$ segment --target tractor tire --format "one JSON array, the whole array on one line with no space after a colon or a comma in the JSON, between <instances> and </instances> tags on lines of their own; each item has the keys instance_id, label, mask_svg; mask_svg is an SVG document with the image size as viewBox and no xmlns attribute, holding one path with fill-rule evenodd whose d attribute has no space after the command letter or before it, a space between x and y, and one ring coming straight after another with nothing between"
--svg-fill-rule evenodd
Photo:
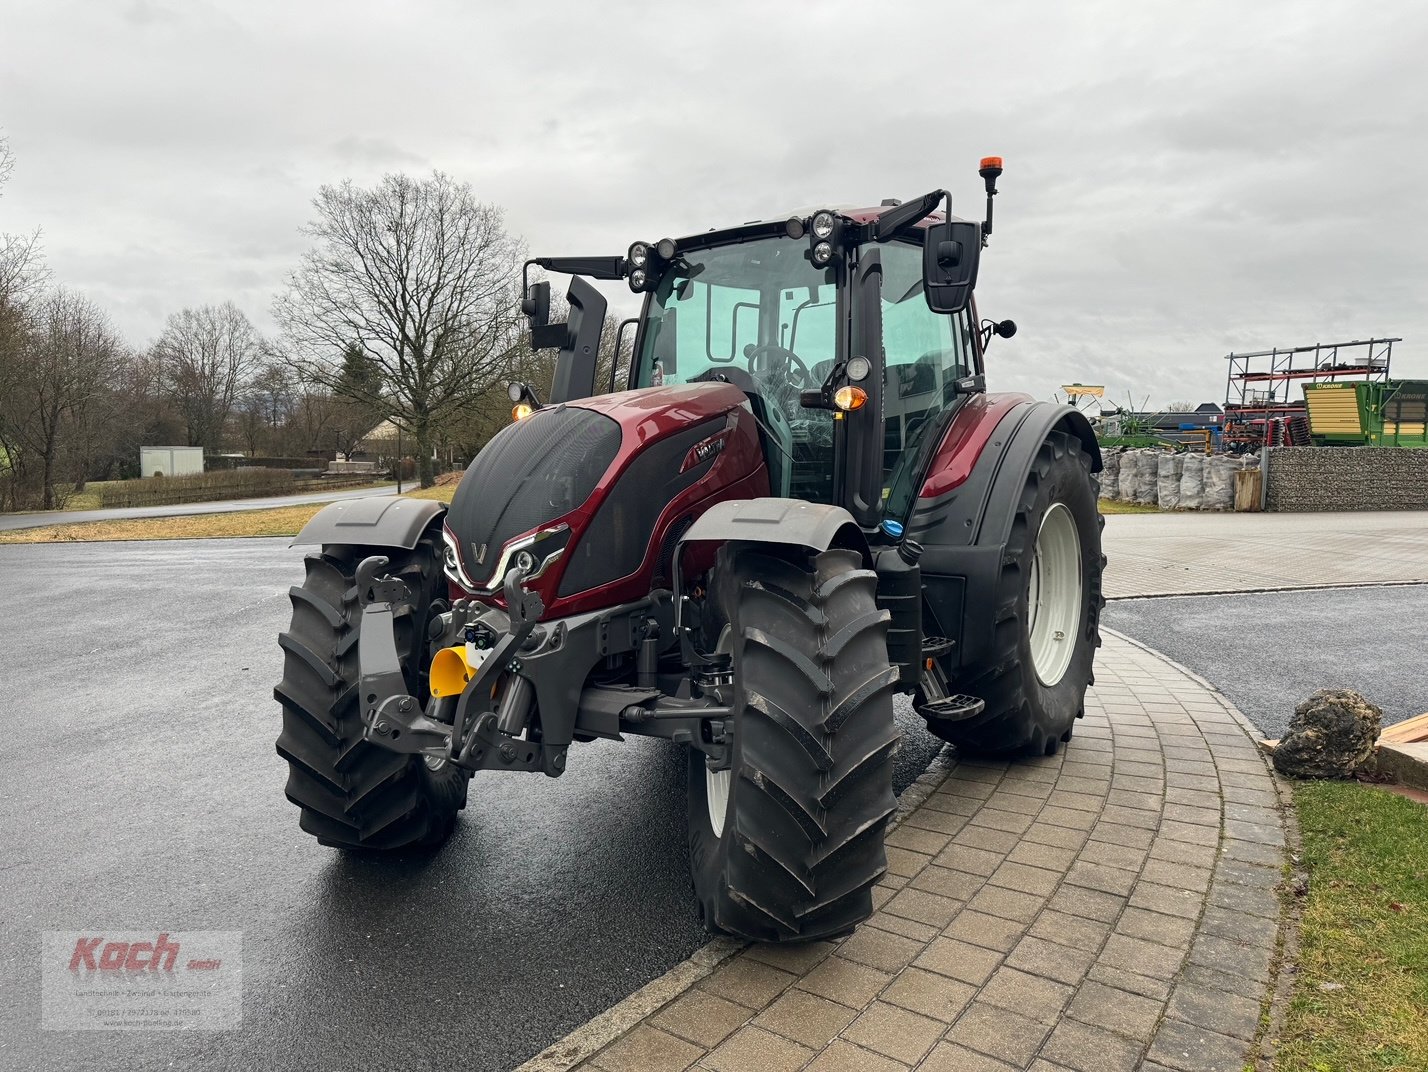
<instances>
[{"instance_id":1,"label":"tractor tire","mask_svg":"<svg viewBox=\"0 0 1428 1072\"><path fill-rule=\"evenodd\" d=\"M421 756L396 753L364 740L359 697L358 642L362 613L355 586L355 567L368 556L381 555L391 560L386 572L404 580L414 595L413 603L394 612L397 648L410 694L427 703L427 631L433 604L445 593L437 535L429 531L413 550L331 544L305 558L306 577L302 585L289 589L293 610L290 628L278 638L284 653L284 674L273 693L282 706L283 720L276 751L290 764L285 796L301 809L299 826L325 845L350 849L430 849L451 835L458 810L464 807L470 773L444 762L433 767Z\"/></svg>"},{"instance_id":2,"label":"tractor tire","mask_svg":"<svg viewBox=\"0 0 1428 1072\"><path fill-rule=\"evenodd\" d=\"M985 700L985 710L973 719L953 722L928 721L930 731L968 754L1004 756L1053 755L1071 736L1076 719L1084 714L1085 691L1092 682L1094 651L1100 646L1099 621L1103 606L1101 532L1104 521L1099 515L1090 458L1076 437L1054 430L1040 447L1023 486L1001 568L991 623L992 643L983 665L962 668L954 688Z\"/></svg>"},{"instance_id":3,"label":"tractor tire","mask_svg":"<svg viewBox=\"0 0 1428 1072\"><path fill-rule=\"evenodd\" d=\"M720 551L711 582L710 609L730 651L734 681L731 766L727 772L709 773L703 752L689 749L689 847L693 883L702 919L710 930L762 942L806 941L845 934L872 913L871 888L886 873L885 826L894 809L893 760L900 736L893 717L892 692L899 673L889 662L886 646L887 613L875 605L876 574L862 568L858 553L839 549L822 552L754 544L729 544Z\"/></svg>"}]
</instances>

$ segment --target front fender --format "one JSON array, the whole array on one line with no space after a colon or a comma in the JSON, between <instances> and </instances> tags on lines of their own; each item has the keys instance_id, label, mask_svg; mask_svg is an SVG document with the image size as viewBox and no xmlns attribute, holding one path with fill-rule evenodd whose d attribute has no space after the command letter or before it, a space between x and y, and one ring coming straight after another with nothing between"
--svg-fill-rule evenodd
<instances>
[{"instance_id":1,"label":"front fender","mask_svg":"<svg viewBox=\"0 0 1428 1072\"><path fill-rule=\"evenodd\" d=\"M714 505L697 519L681 538L680 544L702 541L767 543L807 547L820 552L836 546L858 551L867 563L869 559L867 540L849 512L841 507L793 499L770 497L744 500L728 500Z\"/></svg>"},{"instance_id":2,"label":"front fender","mask_svg":"<svg viewBox=\"0 0 1428 1072\"><path fill-rule=\"evenodd\" d=\"M300 531L289 546L320 544L329 545L353 545L413 549L430 525L447 511L447 505L436 501L394 496L390 497L368 497L334 502L324 506Z\"/></svg>"}]
</instances>

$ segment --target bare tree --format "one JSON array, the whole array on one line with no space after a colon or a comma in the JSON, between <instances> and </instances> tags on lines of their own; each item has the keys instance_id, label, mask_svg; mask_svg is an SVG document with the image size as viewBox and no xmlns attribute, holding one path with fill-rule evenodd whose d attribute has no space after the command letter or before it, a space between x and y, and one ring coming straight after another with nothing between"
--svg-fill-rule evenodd
<instances>
[{"instance_id":1,"label":"bare tree","mask_svg":"<svg viewBox=\"0 0 1428 1072\"><path fill-rule=\"evenodd\" d=\"M7 370L12 374L6 394L8 413L4 420L17 451L38 460L42 508L51 509L57 505L56 489L62 475L83 476L83 464L91 449L82 439L92 433L87 421L118 376L123 349L103 312L82 296L56 288L34 304L20 360ZM66 458L75 463L72 474L61 473Z\"/></svg>"},{"instance_id":2,"label":"bare tree","mask_svg":"<svg viewBox=\"0 0 1428 1072\"><path fill-rule=\"evenodd\" d=\"M302 355L306 376L334 391L344 370L339 357L351 343L362 348L381 374L353 400L380 406L416 441L422 486L434 484L433 452L442 426L500 379L518 341L518 283L524 246L505 230L502 210L476 200L471 187L436 171L429 179L388 174L371 190L350 183L322 187L314 203L317 216L302 232L314 241L273 310Z\"/></svg>"},{"instance_id":3,"label":"bare tree","mask_svg":"<svg viewBox=\"0 0 1428 1072\"><path fill-rule=\"evenodd\" d=\"M1196 409L1196 404L1188 401L1174 401L1165 406L1164 412L1171 413L1179 413L1192 412Z\"/></svg>"},{"instance_id":4,"label":"bare tree","mask_svg":"<svg viewBox=\"0 0 1428 1072\"><path fill-rule=\"evenodd\" d=\"M214 450L221 446L225 425L260 356L260 341L248 318L231 301L221 305L185 309L169 317L165 330L153 347L154 355L163 363L170 392L187 425L188 444Z\"/></svg>"}]
</instances>

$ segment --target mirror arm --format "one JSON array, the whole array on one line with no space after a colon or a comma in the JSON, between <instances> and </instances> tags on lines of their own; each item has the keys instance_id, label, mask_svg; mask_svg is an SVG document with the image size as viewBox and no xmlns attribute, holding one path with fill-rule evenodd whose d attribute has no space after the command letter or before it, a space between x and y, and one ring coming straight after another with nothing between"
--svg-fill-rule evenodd
<instances>
[{"instance_id":1,"label":"mirror arm","mask_svg":"<svg viewBox=\"0 0 1428 1072\"><path fill-rule=\"evenodd\" d=\"M800 404L802 408L832 410L836 408L833 402L833 386L845 373L847 362L846 358L835 362L821 388L800 391Z\"/></svg>"}]
</instances>

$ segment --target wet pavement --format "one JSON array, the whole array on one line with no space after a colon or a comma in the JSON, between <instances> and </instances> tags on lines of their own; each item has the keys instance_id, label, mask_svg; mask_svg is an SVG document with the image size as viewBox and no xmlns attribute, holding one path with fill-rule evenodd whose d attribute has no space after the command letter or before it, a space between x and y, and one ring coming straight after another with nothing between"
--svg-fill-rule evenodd
<instances>
[{"instance_id":1,"label":"wet pavement","mask_svg":"<svg viewBox=\"0 0 1428 1072\"><path fill-rule=\"evenodd\" d=\"M1356 689L1383 709L1385 726L1428 711L1428 678L1424 673L1423 623L1428 622L1428 584L1166 598L1112 600L1105 609L1103 621L1208 678L1269 738L1281 737L1295 706L1319 688L1346 687Z\"/></svg>"},{"instance_id":2,"label":"wet pavement","mask_svg":"<svg viewBox=\"0 0 1428 1072\"><path fill-rule=\"evenodd\" d=\"M283 798L284 765L273 749L280 714L270 692L281 671L276 636L288 617L287 587L301 578L300 551L279 540L210 540L161 543L0 546L9 612L0 619L0 729L7 745L0 753L0 904L0 965L9 999L0 1010L0 1068L42 1069L459 1067L511 1068L685 958L708 939L695 918L687 877L682 754L673 745L641 739L576 746L564 778L479 774L456 836L427 860L352 856L322 847L297 829L297 810ZM232 1032L40 1032L39 933L89 929L242 931L244 968L242 1028ZM898 716L909 732L897 771L899 788L915 778L939 747L904 706Z\"/></svg>"}]
</instances>

